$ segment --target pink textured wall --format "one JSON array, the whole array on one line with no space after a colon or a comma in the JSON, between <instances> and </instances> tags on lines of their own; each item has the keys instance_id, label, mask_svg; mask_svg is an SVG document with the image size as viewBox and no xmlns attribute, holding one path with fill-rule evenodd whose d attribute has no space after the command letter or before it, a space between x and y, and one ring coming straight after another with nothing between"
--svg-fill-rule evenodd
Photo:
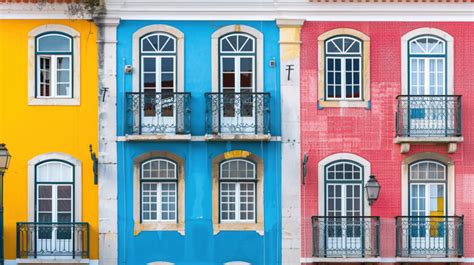
<instances>
[{"instance_id":1,"label":"pink textured wall","mask_svg":"<svg viewBox=\"0 0 474 265\"><path fill-rule=\"evenodd\" d=\"M382 187L380 196L372 208L372 215L381 217L381 257L391 257L395 256L395 232L394 217L401 214L401 162L405 158L419 152L434 152L447 155L455 161L455 209L456 215L465 215L465 257L474 257L474 240L470 240L474 235L474 40L473 23L388 22L305 22L302 31L301 68L301 127L302 153L307 153L309 157L306 185L302 185L302 257L311 257L311 216L318 215L318 162L329 155L342 152L354 153L368 160L371 164L372 174L376 175ZM400 154L400 146L394 143L396 103L395 99L401 92L401 38L406 32L423 27L433 27L444 31L454 37L454 93L462 96L462 121L464 142L458 145L458 151L453 154L447 154L447 145L412 145L409 154ZM320 34L336 28L351 28L362 32L370 37L371 49L370 53L371 109L341 108L326 108L322 110L317 110L318 88L318 62L317 39Z\"/></svg>"}]
</instances>

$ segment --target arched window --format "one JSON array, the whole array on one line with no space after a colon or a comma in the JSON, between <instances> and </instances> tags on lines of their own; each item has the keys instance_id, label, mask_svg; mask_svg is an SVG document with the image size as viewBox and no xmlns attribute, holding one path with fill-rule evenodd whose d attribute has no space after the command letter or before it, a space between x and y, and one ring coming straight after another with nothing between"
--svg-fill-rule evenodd
<instances>
[{"instance_id":1,"label":"arched window","mask_svg":"<svg viewBox=\"0 0 474 265\"><path fill-rule=\"evenodd\" d=\"M435 36L429 35L420 35L422 36L417 36L408 41L408 52L409 62L408 66L409 90L409 95L443 95L447 94L447 82L446 78L447 58L447 45L445 40Z\"/></svg>"},{"instance_id":2,"label":"arched window","mask_svg":"<svg viewBox=\"0 0 474 265\"><path fill-rule=\"evenodd\" d=\"M73 39L67 34L59 32L47 32L37 36L35 41L36 67L36 98L72 98L73 96L72 76L73 70Z\"/></svg>"},{"instance_id":3,"label":"arched window","mask_svg":"<svg viewBox=\"0 0 474 265\"><path fill-rule=\"evenodd\" d=\"M325 81L325 94L327 100L339 100L362 99L362 94L361 90L362 84L362 41L352 36L336 36L325 41Z\"/></svg>"},{"instance_id":4,"label":"arched window","mask_svg":"<svg viewBox=\"0 0 474 265\"><path fill-rule=\"evenodd\" d=\"M364 216L363 205L363 200L364 196L363 189L363 169L361 165L355 162L347 160L343 160L341 161L336 161L326 166L325 171L325 178L326 186L325 190L326 196L326 211L325 215L330 217L335 216L351 217L352 216Z\"/></svg>"},{"instance_id":5,"label":"arched window","mask_svg":"<svg viewBox=\"0 0 474 265\"><path fill-rule=\"evenodd\" d=\"M220 38L219 42L220 82L220 91L223 92L239 93L250 92L255 92L255 58L256 54L255 50L255 38L249 34L241 33L230 33Z\"/></svg>"},{"instance_id":6,"label":"arched window","mask_svg":"<svg viewBox=\"0 0 474 265\"><path fill-rule=\"evenodd\" d=\"M154 132L158 131L163 132L174 132L176 120L175 105L175 92L177 92L177 43L176 39L173 35L162 32L154 32L143 36L140 40L140 70L141 90L144 94L144 98L142 120L145 124L155 124L159 123L159 128L142 128L147 132Z\"/></svg>"},{"instance_id":7,"label":"arched window","mask_svg":"<svg viewBox=\"0 0 474 265\"><path fill-rule=\"evenodd\" d=\"M446 166L439 162L432 160L423 160L412 163L409 167L409 212L410 216L446 216L446 184L447 186L446 177Z\"/></svg>"},{"instance_id":8,"label":"arched window","mask_svg":"<svg viewBox=\"0 0 474 265\"><path fill-rule=\"evenodd\" d=\"M140 200L141 214L141 221L144 222L156 221L177 222L177 199L178 171L177 163L168 159L158 158L145 161L141 164L140 171L140 192L141 196Z\"/></svg>"},{"instance_id":9,"label":"arched window","mask_svg":"<svg viewBox=\"0 0 474 265\"><path fill-rule=\"evenodd\" d=\"M256 191L257 173L256 164L248 160L242 159L233 159L224 161L220 164L219 175L219 217L221 222L255 222L256 218Z\"/></svg>"},{"instance_id":10,"label":"arched window","mask_svg":"<svg viewBox=\"0 0 474 265\"><path fill-rule=\"evenodd\" d=\"M74 214L74 186L75 182L74 175L74 165L64 161L58 160L46 160L35 165L35 192L36 196L35 203L35 221L42 223L52 223L56 222L63 223L72 223L75 219Z\"/></svg>"}]
</instances>

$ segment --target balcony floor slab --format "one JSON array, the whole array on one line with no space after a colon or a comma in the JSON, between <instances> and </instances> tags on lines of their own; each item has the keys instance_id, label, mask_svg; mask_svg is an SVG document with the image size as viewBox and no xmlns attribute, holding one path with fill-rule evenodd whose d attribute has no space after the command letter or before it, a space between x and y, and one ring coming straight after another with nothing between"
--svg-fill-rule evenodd
<instances>
[{"instance_id":1,"label":"balcony floor slab","mask_svg":"<svg viewBox=\"0 0 474 265\"><path fill-rule=\"evenodd\" d=\"M190 141L191 139L191 135L189 134L152 134L150 135L131 135L119 136L117 137L117 141L121 142L130 141Z\"/></svg>"},{"instance_id":2,"label":"balcony floor slab","mask_svg":"<svg viewBox=\"0 0 474 265\"><path fill-rule=\"evenodd\" d=\"M49 264L53 265L66 264L91 264L91 263L90 259L69 259L61 257L45 257L43 258L39 258L33 259L35 258L20 259L16 259L16 264L24 264L22 265L36 264L49 265Z\"/></svg>"},{"instance_id":3,"label":"balcony floor slab","mask_svg":"<svg viewBox=\"0 0 474 265\"><path fill-rule=\"evenodd\" d=\"M474 259L461 257L462 258L415 258L393 257L369 257L365 258L359 257L347 257L331 258L311 257L306 258L301 258L299 263L428 263L470 263Z\"/></svg>"},{"instance_id":4,"label":"balcony floor slab","mask_svg":"<svg viewBox=\"0 0 474 265\"><path fill-rule=\"evenodd\" d=\"M206 134L205 136L205 140L208 141L270 141L272 138L270 134Z\"/></svg>"}]
</instances>

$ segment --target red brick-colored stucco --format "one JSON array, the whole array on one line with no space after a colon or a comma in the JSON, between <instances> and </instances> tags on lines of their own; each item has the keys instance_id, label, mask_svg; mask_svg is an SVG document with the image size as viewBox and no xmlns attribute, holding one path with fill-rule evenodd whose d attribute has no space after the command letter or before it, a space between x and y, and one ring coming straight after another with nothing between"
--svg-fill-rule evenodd
<instances>
[{"instance_id":1,"label":"red brick-colored stucco","mask_svg":"<svg viewBox=\"0 0 474 265\"><path fill-rule=\"evenodd\" d=\"M474 257L474 241L469 239L474 233L474 77L472 73L474 68L474 44L473 23L393 22L306 22L302 28L301 65L301 128L302 154L307 153L309 157L306 180L306 184L301 186L302 220L302 257L312 257L311 216L318 216L318 162L329 155L343 152L352 153L367 159L371 164L371 173L376 176L382 187L380 196L373 206L371 215L380 216L382 224L381 239L381 257L391 257L395 256L395 221L394 217L401 214L401 164L403 159L419 152L434 152L446 155L452 158L455 164L455 214L465 216L465 257ZM395 129L396 96L401 94L401 38L405 33L421 27L433 27L446 32L454 37L454 93L462 96L462 122L464 142L460 143L455 154L447 154L447 145L412 145L409 154L400 154L400 146L394 143ZM371 106L370 110L353 108L326 108L321 110L317 109L318 91L318 58L317 39L320 34L336 28L351 28L362 32L370 37L370 58Z\"/></svg>"}]
</instances>

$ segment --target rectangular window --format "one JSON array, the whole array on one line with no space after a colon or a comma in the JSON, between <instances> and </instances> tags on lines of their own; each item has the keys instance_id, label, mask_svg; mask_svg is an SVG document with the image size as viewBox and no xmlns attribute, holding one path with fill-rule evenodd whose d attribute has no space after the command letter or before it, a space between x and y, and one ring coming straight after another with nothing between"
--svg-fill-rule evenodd
<instances>
[{"instance_id":1,"label":"rectangular window","mask_svg":"<svg viewBox=\"0 0 474 265\"><path fill-rule=\"evenodd\" d=\"M255 183L251 182L221 182L221 192L220 205L221 221L225 222L228 221L255 221Z\"/></svg>"},{"instance_id":2,"label":"rectangular window","mask_svg":"<svg viewBox=\"0 0 474 265\"><path fill-rule=\"evenodd\" d=\"M176 183L158 182L142 182L142 219L144 222L151 221L176 221L177 219L176 213L177 195L177 188Z\"/></svg>"},{"instance_id":3,"label":"rectangular window","mask_svg":"<svg viewBox=\"0 0 474 265\"><path fill-rule=\"evenodd\" d=\"M326 57L326 98L330 100L353 99L361 99L361 57Z\"/></svg>"},{"instance_id":4,"label":"rectangular window","mask_svg":"<svg viewBox=\"0 0 474 265\"><path fill-rule=\"evenodd\" d=\"M39 55L37 63L37 97L44 98L52 97L53 98L59 98L72 97L72 67L71 56L67 55Z\"/></svg>"}]
</instances>

